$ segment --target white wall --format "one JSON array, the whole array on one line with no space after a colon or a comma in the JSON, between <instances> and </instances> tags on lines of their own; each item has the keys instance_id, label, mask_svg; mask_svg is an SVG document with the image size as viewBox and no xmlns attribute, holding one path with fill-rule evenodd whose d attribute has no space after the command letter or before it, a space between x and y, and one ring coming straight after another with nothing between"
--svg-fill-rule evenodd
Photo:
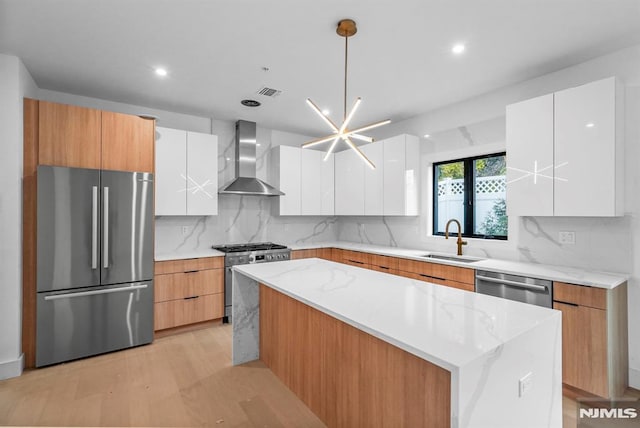
<instances>
[{"instance_id":1,"label":"white wall","mask_svg":"<svg viewBox=\"0 0 640 428\"><path fill-rule=\"evenodd\" d=\"M22 100L24 96L34 96L36 92L35 83L20 60L16 57L0 54L0 152L3 160L0 169L0 379L18 376L22 372L23 361L21 349L21 330L22 262L21 255L22 223L22 212L23 104Z\"/></svg>"},{"instance_id":2,"label":"white wall","mask_svg":"<svg viewBox=\"0 0 640 428\"><path fill-rule=\"evenodd\" d=\"M421 215L417 218L340 218L338 231L339 239L439 250L450 252L455 251L455 244L440 237L428 236L431 217L431 173L429 169L431 162L505 150L504 134L480 131L484 124L504 120L505 108L508 104L614 75L620 77L625 84L625 196L625 216L617 218L562 218L526 217L509 219L509 242L491 242L469 239L469 245L464 248L464 253L539 263L571 266L629 274L629 304L630 384L640 389L640 282L640 170L637 165L640 154L640 46L638 45L515 85L510 86L478 97L381 128L376 137L383 138L401 133L408 133L420 136L468 126L472 138L440 144L423 138L421 144L421 164L423 168L423 181ZM558 241L558 232L563 230L576 231L576 245L561 245Z\"/></svg>"}]
</instances>

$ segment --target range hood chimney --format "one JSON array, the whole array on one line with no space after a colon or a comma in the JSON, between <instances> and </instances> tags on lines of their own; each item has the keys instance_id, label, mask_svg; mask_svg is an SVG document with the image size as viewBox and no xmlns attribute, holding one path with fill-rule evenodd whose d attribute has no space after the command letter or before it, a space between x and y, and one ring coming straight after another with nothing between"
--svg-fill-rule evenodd
<instances>
[{"instance_id":1,"label":"range hood chimney","mask_svg":"<svg viewBox=\"0 0 640 428\"><path fill-rule=\"evenodd\" d=\"M266 183L256 177L256 123L242 120L236 121L235 148L235 171L236 177L219 189L219 194L232 194L262 196L280 196L285 194L281 191Z\"/></svg>"}]
</instances>

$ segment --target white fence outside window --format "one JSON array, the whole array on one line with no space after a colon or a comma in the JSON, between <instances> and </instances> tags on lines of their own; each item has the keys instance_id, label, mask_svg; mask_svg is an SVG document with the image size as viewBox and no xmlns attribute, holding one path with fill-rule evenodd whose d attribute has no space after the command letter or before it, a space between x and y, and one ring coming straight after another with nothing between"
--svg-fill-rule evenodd
<instances>
[{"instance_id":1,"label":"white fence outside window","mask_svg":"<svg viewBox=\"0 0 640 428\"><path fill-rule=\"evenodd\" d=\"M462 223L464 210L463 202L464 192L464 179L446 179L438 182L438 223L439 232L443 232L447 221L453 218L460 220ZM475 211L477 229L482 225L487 215L492 212L493 206L499 201L506 198L506 177L502 175L498 176L480 177L476 178L476 204Z\"/></svg>"}]
</instances>

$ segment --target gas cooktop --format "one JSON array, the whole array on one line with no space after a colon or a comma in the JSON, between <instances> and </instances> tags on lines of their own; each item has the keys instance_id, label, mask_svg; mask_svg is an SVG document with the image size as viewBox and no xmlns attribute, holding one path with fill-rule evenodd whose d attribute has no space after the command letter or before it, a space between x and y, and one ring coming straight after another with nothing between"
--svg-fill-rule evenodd
<instances>
[{"instance_id":1,"label":"gas cooktop","mask_svg":"<svg viewBox=\"0 0 640 428\"><path fill-rule=\"evenodd\" d=\"M234 244L218 246L214 245L212 248L219 251L226 253L246 252L259 251L279 250L288 248L286 246L269 242L265 242L263 243Z\"/></svg>"}]
</instances>

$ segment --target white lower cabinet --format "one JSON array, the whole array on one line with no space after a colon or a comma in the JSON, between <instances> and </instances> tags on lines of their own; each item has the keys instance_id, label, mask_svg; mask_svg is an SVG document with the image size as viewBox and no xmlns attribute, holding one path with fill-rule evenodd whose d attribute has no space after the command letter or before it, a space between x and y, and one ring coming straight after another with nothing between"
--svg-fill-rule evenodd
<instances>
[{"instance_id":1,"label":"white lower cabinet","mask_svg":"<svg viewBox=\"0 0 640 428\"><path fill-rule=\"evenodd\" d=\"M623 87L616 78L612 77L507 106L506 114L507 176L507 213L511 216L623 216L623 142L622 138L623 118Z\"/></svg>"},{"instance_id":2,"label":"white lower cabinet","mask_svg":"<svg viewBox=\"0 0 640 428\"><path fill-rule=\"evenodd\" d=\"M217 136L213 135L166 128L156 127L155 166L155 216L187 216L192 215L196 216L217 215L218 211L218 199Z\"/></svg>"},{"instance_id":3,"label":"white lower cabinet","mask_svg":"<svg viewBox=\"0 0 640 428\"><path fill-rule=\"evenodd\" d=\"M324 162L324 152L283 145L272 148L271 159L271 178L275 187L283 191L286 195L277 197L277 215L334 215L334 159L333 154Z\"/></svg>"}]
</instances>

